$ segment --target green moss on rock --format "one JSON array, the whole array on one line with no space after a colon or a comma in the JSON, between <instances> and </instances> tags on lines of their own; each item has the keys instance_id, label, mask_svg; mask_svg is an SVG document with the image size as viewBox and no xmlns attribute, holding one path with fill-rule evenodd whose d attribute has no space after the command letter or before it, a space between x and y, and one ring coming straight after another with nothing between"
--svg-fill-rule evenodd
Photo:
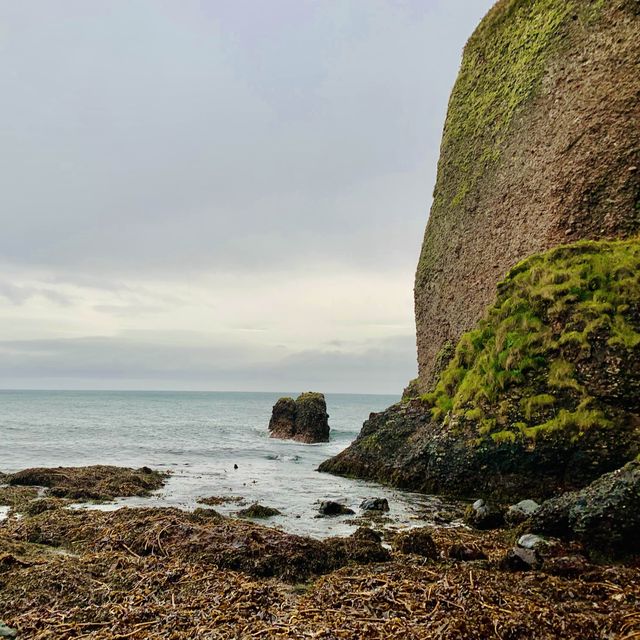
<instances>
[{"instance_id":1,"label":"green moss on rock","mask_svg":"<svg viewBox=\"0 0 640 640\"><path fill-rule=\"evenodd\" d=\"M461 337L433 392L372 415L350 448L320 466L322 471L367 478L425 492L473 496L492 496L498 499L544 498L564 490L581 487L635 457L640 448L640 239L621 241L583 241L538 254L516 265L498 287L496 299L476 328Z\"/></svg>"},{"instance_id":2,"label":"green moss on rock","mask_svg":"<svg viewBox=\"0 0 640 640\"><path fill-rule=\"evenodd\" d=\"M517 265L498 286L497 299L477 328L462 336L453 358L443 373L434 391L422 398L431 405L432 418L463 427L470 425L482 436L511 433L509 437L533 440L554 431L571 431L574 438L579 439L590 429L612 428L624 408L633 409L638 401L632 397L640 388L637 363L640 358L640 240L625 241L580 242L534 256ZM607 390L597 380L600 375L608 377ZM597 370L608 362L606 371ZM622 403L612 405L613 398Z\"/></svg>"},{"instance_id":3,"label":"green moss on rock","mask_svg":"<svg viewBox=\"0 0 640 640\"><path fill-rule=\"evenodd\" d=\"M468 42L458 78L450 99L449 110L442 143L455 159L451 168L459 174L460 178L450 204L454 206L460 203L475 184L487 163L497 160L505 136L515 116L534 93L545 70L549 53L561 43L568 17L575 11L576 3L570 0L560 3L555 0L504 0L496 5L483 20Z\"/></svg>"}]
</instances>

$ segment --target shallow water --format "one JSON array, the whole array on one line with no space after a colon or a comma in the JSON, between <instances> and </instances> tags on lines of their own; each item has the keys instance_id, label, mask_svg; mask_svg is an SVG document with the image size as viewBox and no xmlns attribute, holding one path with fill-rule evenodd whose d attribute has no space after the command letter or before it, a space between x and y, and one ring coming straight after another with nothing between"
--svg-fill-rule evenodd
<instances>
[{"instance_id":1,"label":"shallow water","mask_svg":"<svg viewBox=\"0 0 640 640\"><path fill-rule=\"evenodd\" d=\"M72 466L103 464L139 467L145 465L173 473L165 487L150 498L123 499L98 508L110 509L124 505L175 506L192 509L198 506L197 499L209 496L240 496L249 504L256 501L280 509L284 514L263 521L291 532L319 537L350 533L356 526L345 522L349 517L316 518L319 501L330 499L341 501L359 514L358 505L366 497L387 497L391 506L390 516L399 527L420 524L415 515L427 509L432 511L441 505L438 499L391 489L371 483L341 478L316 472L319 463L345 448L355 437L370 412L382 410L399 399L394 396L334 394L326 395L331 429L331 442L311 445L268 438L267 428L272 406L283 393L133 392L96 392L0 391L0 471L8 472L34 466ZM220 512L230 514L240 508L236 503L214 507Z\"/></svg>"}]
</instances>

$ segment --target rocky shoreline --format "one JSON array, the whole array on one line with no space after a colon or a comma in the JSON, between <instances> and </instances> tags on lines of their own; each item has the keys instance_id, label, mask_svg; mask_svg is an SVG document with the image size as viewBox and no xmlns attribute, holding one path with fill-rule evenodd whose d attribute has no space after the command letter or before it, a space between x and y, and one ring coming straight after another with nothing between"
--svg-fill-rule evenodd
<instances>
[{"instance_id":1,"label":"rocky shoreline","mask_svg":"<svg viewBox=\"0 0 640 640\"><path fill-rule=\"evenodd\" d=\"M110 487L112 494L149 491L147 475L163 484L167 477L145 468L91 467L29 470L3 478L0 502L13 505L10 517L0 524L0 621L0 637L37 638L304 638L486 638L633 637L640 632L640 577L637 561L627 560L627 565L598 563L580 539L566 540L527 535L530 520L518 518L516 526L486 530L470 527L420 527L400 532L384 528L385 502L371 502L370 527L361 527L350 537L319 540L297 536L252 522L223 516L210 508L188 512L170 508L121 508L112 512L66 509L71 498L52 495L73 488L74 495L94 496L98 485ZM37 478L49 479L47 488L16 484Z\"/></svg>"}]
</instances>

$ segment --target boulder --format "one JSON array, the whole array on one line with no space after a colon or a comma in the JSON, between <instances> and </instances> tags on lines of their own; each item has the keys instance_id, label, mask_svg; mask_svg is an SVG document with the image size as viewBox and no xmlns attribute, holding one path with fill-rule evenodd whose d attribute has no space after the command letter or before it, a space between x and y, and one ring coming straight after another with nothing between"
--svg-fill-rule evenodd
<instances>
[{"instance_id":1,"label":"boulder","mask_svg":"<svg viewBox=\"0 0 640 640\"><path fill-rule=\"evenodd\" d=\"M385 512L389 511L389 504L387 498L369 498L362 501L360 505L360 509L367 511L378 511Z\"/></svg>"},{"instance_id":2,"label":"boulder","mask_svg":"<svg viewBox=\"0 0 640 640\"><path fill-rule=\"evenodd\" d=\"M540 568L542 565L542 558L535 550L523 548L517 546L508 551L507 555L503 558L500 564L501 569L509 571L527 571Z\"/></svg>"},{"instance_id":3,"label":"boulder","mask_svg":"<svg viewBox=\"0 0 640 640\"><path fill-rule=\"evenodd\" d=\"M531 529L539 533L577 540L582 543L587 550L598 555L610 557L622 557L640 555L640 462L636 459L616 471L604 475L583 489L566 493L561 496L545 501L531 519Z\"/></svg>"},{"instance_id":4,"label":"boulder","mask_svg":"<svg viewBox=\"0 0 640 640\"><path fill-rule=\"evenodd\" d=\"M321 503L319 509L320 514L324 516L349 515L353 515L355 512L351 509L340 503L335 501L328 500Z\"/></svg>"},{"instance_id":5,"label":"boulder","mask_svg":"<svg viewBox=\"0 0 640 640\"><path fill-rule=\"evenodd\" d=\"M504 523L504 514L500 509L488 503L484 499L479 499L474 502L467 510L465 514L465 522L477 529L491 529L501 527Z\"/></svg>"},{"instance_id":6,"label":"boulder","mask_svg":"<svg viewBox=\"0 0 640 640\"><path fill-rule=\"evenodd\" d=\"M528 533L520 536L517 542L517 547L525 549L539 551L543 549L547 544L545 540L541 537L537 535Z\"/></svg>"},{"instance_id":7,"label":"boulder","mask_svg":"<svg viewBox=\"0 0 640 640\"><path fill-rule=\"evenodd\" d=\"M403 554L416 554L431 559L436 559L438 556L437 548L431 534L431 528L427 527L420 527L398 533L393 542L394 549Z\"/></svg>"},{"instance_id":8,"label":"boulder","mask_svg":"<svg viewBox=\"0 0 640 640\"><path fill-rule=\"evenodd\" d=\"M11 628L1 621L0 622L0 638L17 638L18 634L16 629Z\"/></svg>"},{"instance_id":9,"label":"boulder","mask_svg":"<svg viewBox=\"0 0 640 640\"><path fill-rule=\"evenodd\" d=\"M261 505L256 502L248 507L237 512L237 515L241 517L252 518L266 518L282 514L279 510L274 508Z\"/></svg>"},{"instance_id":10,"label":"boulder","mask_svg":"<svg viewBox=\"0 0 640 640\"><path fill-rule=\"evenodd\" d=\"M530 517L539 509L540 505L533 500L527 499L521 501L516 504L509 507L505 516L505 521L509 526L513 527L525 521Z\"/></svg>"},{"instance_id":11,"label":"boulder","mask_svg":"<svg viewBox=\"0 0 640 640\"><path fill-rule=\"evenodd\" d=\"M449 558L461 561L470 561L485 560L489 557L483 552L481 548L475 545L453 544L448 550L447 555Z\"/></svg>"},{"instance_id":12,"label":"boulder","mask_svg":"<svg viewBox=\"0 0 640 640\"><path fill-rule=\"evenodd\" d=\"M301 393L295 400L289 397L280 398L273 407L272 414L269 424L270 437L285 439L291 439L305 443L329 442L329 431L330 431L325 399L323 394L314 392Z\"/></svg>"}]
</instances>

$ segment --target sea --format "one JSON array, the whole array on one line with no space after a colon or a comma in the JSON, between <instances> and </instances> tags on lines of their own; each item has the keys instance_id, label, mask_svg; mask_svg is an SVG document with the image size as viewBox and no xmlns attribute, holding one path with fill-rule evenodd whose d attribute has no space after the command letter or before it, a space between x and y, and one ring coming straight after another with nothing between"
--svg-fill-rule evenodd
<instances>
[{"instance_id":1,"label":"sea","mask_svg":"<svg viewBox=\"0 0 640 640\"><path fill-rule=\"evenodd\" d=\"M319 504L325 500L337 500L362 515L359 506L365 498L384 497L390 502L387 525L399 529L425 524L446 503L435 497L397 490L369 482L339 477L317 471L318 464L349 446L370 413L382 410L400 399L391 395L325 394L331 432L329 443L305 444L271 438L267 429L273 404L283 395L297 395L290 393L127 391L4 391L0 391L0 471L7 473L30 467L80 466L98 464L138 467L146 466L171 473L165 486L148 498L126 498L107 504L77 506L83 508L114 509L123 506L171 506L189 510L204 506L197 501L209 496L241 497L247 505L255 502L281 510L282 514L261 522L293 533L321 538L352 533L358 525L353 516L318 517ZM215 506L215 510L230 516L241 507L235 502Z\"/></svg>"}]
</instances>

